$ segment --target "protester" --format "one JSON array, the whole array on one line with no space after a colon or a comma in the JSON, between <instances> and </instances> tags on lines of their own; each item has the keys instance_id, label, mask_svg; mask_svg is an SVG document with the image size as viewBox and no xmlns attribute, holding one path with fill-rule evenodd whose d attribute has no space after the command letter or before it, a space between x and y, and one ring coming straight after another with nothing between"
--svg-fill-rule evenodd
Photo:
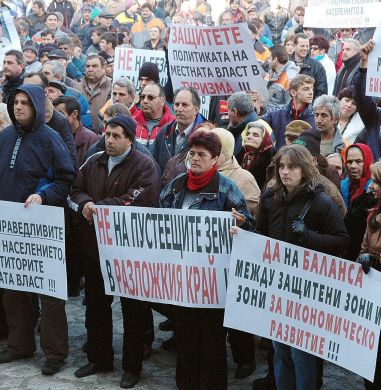
<instances>
[{"instance_id":1,"label":"protester","mask_svg":"<svg viewBox=\"0 0 381 390\"><path fill-rule=\"evenodd\" d=\"M288 145L292 144L304 131L309 130L312 128L310 124L304 121L300 120L296 120L291 122L286 126L285 135L285 144Z\"/></svg>"},{"instance_id":2,"label":"protester","mask_svg":"<svg viewBox=\"0 0 381 390\"><path fill-rule=\"evenodd\" d=\"M106 151L92 156L80 170L77 180L71 193L71 198L78 206L78 211L83 217L82 236L87 239L86 253L84 253L85 293L86 301L87 351L88 363L75 372L75 376L81 378L101 372L113 371L113 365L114 355L112 343L112 313L111 304L113 300L112 296L105 295L103 278L101 272L95 232L93 224L93 215L95 211L95 205L135 206L152 207L156 206L160 185L160 181L154 163L151 159L135 149L132 145L135 135L136 124L130 117L118 115L107 122L105 135ZM124 331L123 356L122 364L124 372L119 385L123 388L130 388L137 384L142 367L144 339L144 329L142 325L149 307L148 302L125 298L121 298Z\"/></svg>"},{"instance_id":3,"label":"protester","mask_svg":"<svg viewBox=\"0 0 381 390\"><path fill-rule=\"evenodd\" d=\"M297 25L303 25L305 10L303 6L298 6L294 9L294 13L293 16L285 25L281 35L281 41L284 42L289 34L289 30L294 27L294 30Z\"/></svg>"},{"instance_id":4,"label":"protester","mask_svg":"<svg viewBox=\"0 0 381 390\"><path fill-rule=\"evenodd\" d=\"M290 35L285 39L284 44L283 44L286 49L287 53L289 56L290 59L292 57L295 52L295 46L294 41L295 37L294 35Z\"/></svg>"},{"instance_id":5,"label":"protester","mask_svg":"<svg viewBox=\"0 0 381 390\"><path fill-rule=\"evenodd\" d=\"M41 204L55 206L63 206L75 177L75 171L70 159L69 153L59 135L45 125L45 98L44 91L40 86L30 85L24 85L14 89L8 101L8 110L13 124L0 133L0 151L1 161L0 180L2 184L0 192L0 199L8 201L21 202L27 207L31 204ZM9 331L6 349L0 352L0 363L7 363L15 360L32 357L35 351L34 317L31 297L29 292L13 290L4 290L4 302ZM42 294L40 298L42 306L40 328L40 336L41 346L46 359L41 369L43 375L53 375L59 371L63 365L68 353L68 332L65 308L65 301ZM23 134L21 143L20 130Z\"/></svg>"},{"instance_id":6,"label":"protester","mask_svg":"<svg viewBox=\"0 0 381 390\"><path fill-rule=\"evenodd\" d=\"M2 73L4 78L4 80L1 84L3 98L3 102L7 102L8 99L12 92L22 84L25 74L25 61L22 52L12 49L5 53L3 61L3 69Z\"/></svg>"},{"instance_id":7,"label":"protester","mask_svg":"<svg viewBox=\"0 0 381 390\"><path fill-rule=\"evenodd\" d=\"M329 164L334 167L337 171L340 178L341 180L343 177L343 160L340 154L338 153L335 153L328 155L326 158Z\"/></svg>"},{"instance_id":8,"label":"protester","mask_svg":"<svg viewBox=\"0 0 381 390\"><path fill-rule=\"evenodd\" d=\"M160 206L166 208L232 211L232 217L236 219L237 225L247 229L254 229L254 221L250 215L243 196L233 181L217 172L217 162L221 149L221 144L217 135L211 132L196 131L189 137L189 156L190 172L179 176L168 184L162 191L160 195ZM174 309L177 335L177 349L176 382L178 387L182 389L186 388L193 389L202 388L227 389L226 331L223 325L223 309L205 309L176 306ZM203 193L209 193L213 196L199 196Z\"/></svg>"},{"instance_id":9,"label":"protester","mask_svg":"<svg viewBox=\"0 0 381 390\"><path fill-rule=\"evenodd\" d=\"M343 220L333 202L325 193L318 179L318 171L313 162L311 154L303 147L299 145L289 145L281 148L275 156L275 180L271 187L262 194L257 219L257 232L266 236L326 253L339 256L348 243L349 239ZM274 360L274 368L277 390L302 389L316 389L316 358L301 350L273 341L275 351ZM309 208L304 218L298 218L306 204L309 204Z\"/></svg>"},{"instance_id":10,"label":"protester","mask_svg":"<svg viewBox=\"0 0 381 390\"><path fill-rule=\"evenodd\" d=\"M165 45L163 40L161 39L162 29L161 25L157 23L154 22L156 21L150 21L152 22L148 23L147 27L149 31L149 37L150 39L145 42L144 41L144 45L143 49L163 51L165 49Z\"/></svg>"},{"instance_id":11,"label":"protester","mask_svg":"<svg viewBox=\"0 0 381 390\"><path fill-rule=\"evenodd\" d=\"M36 46L32 45L26 45L28 46L24 46L22 50L25 62L25 74L33 72L38 72L42 69L42 65L38 60L38 51Z\"/></svg>"}]
</instances>

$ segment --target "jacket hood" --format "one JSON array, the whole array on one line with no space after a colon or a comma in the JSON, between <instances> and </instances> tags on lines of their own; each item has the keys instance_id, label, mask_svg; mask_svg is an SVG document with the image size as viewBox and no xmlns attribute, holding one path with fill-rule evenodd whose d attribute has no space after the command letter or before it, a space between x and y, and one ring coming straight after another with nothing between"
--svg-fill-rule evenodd
<instances>
[{"instance_id":1,"label":"jacket hood","mask_svg":"<svg viewBox=\"0 0 381 390\"><path fill-rule=\"evenodd\" d=\"M15 127L18 128L20 127L14 115L14 111L13 107L15 95L19 92L23 92L27 94L33 106L35 113L35 118L33 123L30 129L38 129L42 127L45 123L45 94L43 88L37 85L27 84L21 86L13 91L7 103L7 107L10 118Z\"/></svg>"}]
</instances>

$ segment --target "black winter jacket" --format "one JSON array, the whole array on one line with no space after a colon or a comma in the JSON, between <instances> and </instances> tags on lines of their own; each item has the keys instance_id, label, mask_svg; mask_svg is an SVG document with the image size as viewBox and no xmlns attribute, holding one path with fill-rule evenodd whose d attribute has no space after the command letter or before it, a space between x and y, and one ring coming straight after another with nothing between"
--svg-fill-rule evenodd
<instances>
[{"instance_id":1,"label":"black winter jacket","mask_svg":"<svg viewBox=\"0 0 381 390\"><path fill-rule=\"evenodd\" d=\"M322 186L318 185L314 191L300 190L290 201L284 198L280 200L275 199L273 190L271 188L267 190L262 194L258 212L256 218L257 221L256 232L263 235L307 248L336 256L341 254L344 250L349 241L349 236L342 217L337 207L334 203L325 193ZM315 200L304 220L308 233L306 240L299 240L292 232L291 228L292 222L296 220L307 201L314 195L316 196Z\"/></svg>"}]
</instances>

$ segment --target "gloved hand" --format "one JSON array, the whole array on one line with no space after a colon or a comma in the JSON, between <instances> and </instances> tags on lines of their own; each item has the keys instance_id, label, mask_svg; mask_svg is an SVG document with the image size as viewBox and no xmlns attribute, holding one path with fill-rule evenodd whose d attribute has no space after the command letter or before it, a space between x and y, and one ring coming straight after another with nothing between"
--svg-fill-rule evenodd
<instances>
[{"instance_id":1,"label":"gloved hand","mask_svg":"<svg viewBox=\"0 0 381 390\"><path fill-rule=\"evenodd\" d=\"M300 239L306 238L308 235L308 231L303 221L296 220L292 222L291 229L294 234Z\"/></svg>"},{"instance_id":2,"label":"gloved hand","mask_svg":"<svg viewBox=\"0 0 381 390\"><path fill-rule=\"evenodd\" d=\"M364 254L360 254L356 260L357 263L361 264L363 270L365 274L368 274L372 265L373 257L371 254L367 253L362 253Z\"/></svg>"}]
</instances>

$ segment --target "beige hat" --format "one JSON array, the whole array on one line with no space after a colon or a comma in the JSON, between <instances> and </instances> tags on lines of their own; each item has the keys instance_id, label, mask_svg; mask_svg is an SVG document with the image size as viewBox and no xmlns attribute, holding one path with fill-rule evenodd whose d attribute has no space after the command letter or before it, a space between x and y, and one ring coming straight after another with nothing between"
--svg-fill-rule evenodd
<instances>
[{"instance_id":1,"label":"beige hat","mask_svg":"<svg viewBox=\"0 0 381 390\"><path fill-rule=\"evenodd\" d=\"M312 128L310 124L302 120L295 120L291 122L286 126L285 136L289 135L291 136L298 137L303 131L308 130Z\"/></svg>"}]
</instances>

